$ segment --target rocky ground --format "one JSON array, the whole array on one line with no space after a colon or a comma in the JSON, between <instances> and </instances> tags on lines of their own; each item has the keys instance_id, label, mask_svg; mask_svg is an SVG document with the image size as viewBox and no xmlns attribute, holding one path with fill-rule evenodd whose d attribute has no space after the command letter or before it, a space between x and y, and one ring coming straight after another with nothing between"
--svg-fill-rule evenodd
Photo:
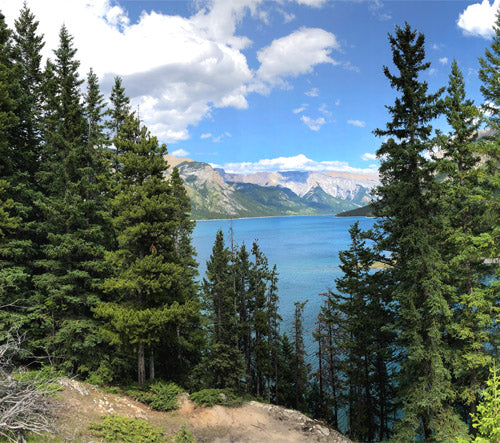
<instances>
[{"instance_id":1,"label":"rocky ground","mask_svg":"<svg viewBox=\"0 0 500 443\"><path fill-rule=\"evenodd\" d=\"M98 440L88 430L89 423L99 420L102 415L114 414L126 417L145 419L154 425L164 428L166 434L175 434L185 423L187 428L199 442L242 442L255 443L278 442L321 442L344 443L351 442L347 438L317 421L310 419L300 412L273 405L264 404L252 401L245 403L241 406L232 408L220 406L208 407L196 407L185 393L179 399L180 408L172 412L154 412L145 405L124 396L106 393L93 386L73 380L63 379L60 382L63 388L59 393L56 403L58 419L58 435L67 441L97 442Z\"/></svg>"}]
</instances>

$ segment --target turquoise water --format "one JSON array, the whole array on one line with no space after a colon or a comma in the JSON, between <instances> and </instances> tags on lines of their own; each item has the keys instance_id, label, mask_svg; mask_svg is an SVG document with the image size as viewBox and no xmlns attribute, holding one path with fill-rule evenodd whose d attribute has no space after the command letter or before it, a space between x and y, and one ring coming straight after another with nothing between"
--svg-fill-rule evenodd
<instances>
[{"instance_id":1,"label":"turquoise water","mask_svg":"<svg viewBox=\"0 0 500 443\"><path fill-rule=\"evenodd\" d=\"M245 243L249 250L255 239L268 259L270 266L276 263L279 274L278 290L280 301L280 313L282 317L282 333L291 329L295 301L308 301L304 313L304 319L306 350L311 360L315 351L312 347L311 333L314 329L316 319L322 300L320 294L330 288L335 289L334 279L341 276L338 253L348 247L350 242L348 228L358 219L362 229L369 229L374 225L374 219L353 217L337 218L332 215L321 216L299 216L222 220L198 221L193 234L193 242L198 254L200 278L204 276L206 268L206 262L209 258L217 230L221 228L225 236L226 244L230 245L230 229L232 225L234 242L238 245Z\"/></svg>"}]
</instances>

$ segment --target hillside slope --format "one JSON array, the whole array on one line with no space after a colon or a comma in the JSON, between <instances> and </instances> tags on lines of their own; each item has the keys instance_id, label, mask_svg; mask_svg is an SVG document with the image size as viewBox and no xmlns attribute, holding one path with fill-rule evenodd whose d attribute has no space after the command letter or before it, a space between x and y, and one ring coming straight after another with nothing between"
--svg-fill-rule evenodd
<instances>
[{"instance_id":1,"label":"hillside slope","mask_svg":"<svg viewBox=\"0 0 500 443\"><path fill-rule=\"evenodd\" d=\"M152 411L146 406L127 397L114 394L105 393L93 386L73 380L62 379L61 383L64 388L58 395L57 403L58 421L57 425L59 437L72 441L99 441L89 429L89 424L99 420L103 415L114 414L125 417L144 419L164 430L166 435L174 435L185 423L187 429L192 433L198 443L207 442L246 442L251 443L274 442L318 442L347 443L351 441L339 433L296 411L256 402L245 403L239 407L229 408L220 406L208 407L195 407L186 394L182 395L178 400L181 408L172 412L162 412ZM43 441L51 441L49 436Z\"/></svg>"},{"instance_id":2,"label":"hillside slope","mask_svg":"<svg viewBox=\"0 0 500 443\"><path fill-rule=\"evenodd\" d=\"M228 174L205 163L190 160L176 163L192 203L192 218L197 219L232 218L267 216L333 214L358 207L367 200L371 188L375 182L371 179L350 176L341 178L324 173L314 175L300 172L250 174L246 179L234 174ZM321 185L314 177L322 177ZM286 185L283 177L287 178ZM346 182L341 186L340 181Z\"/></svg>"}]
</instances>

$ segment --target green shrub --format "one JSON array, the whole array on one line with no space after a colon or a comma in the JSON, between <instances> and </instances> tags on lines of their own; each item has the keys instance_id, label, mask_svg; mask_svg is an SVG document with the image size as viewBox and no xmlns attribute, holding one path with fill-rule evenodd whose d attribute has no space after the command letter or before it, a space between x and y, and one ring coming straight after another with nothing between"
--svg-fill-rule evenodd
<instances>
[{"instance_id":1,"label":"green shrub","mask_svg":"<svg viewBox=\"0 0 500 443\"><path fill-rule=\"evenodd\" d=\"M133 399L149 405L152 409L160 411L169 411L177 408L178 406L176 399L178 395L185 391L183 389L174 383L170 382L156 381L149 386L146 390L142 390L130 388L125 390L125 393Z\"/></svg>"},{"instance_id":2,"label":"green shrub","mask_svg":"<svg viewBox=\"0 0 500 443\"><path fill-rule=\"evenodd\" d=\"M192 436L191 432L186 429L186 425L184 424L180 430L173 436L173 443L196 443L196 439Z\"/></svg>"},{"instance_id":3,"label":"green shrub","mask_svg":"<svg viewBox=\"0 0 500 443\"><path fill-rule=\"evenodd\" d=\"M95 436L109 443L117 442L130 443L165 443L166 440L161 429L153 426L145 420L123 417L115 415L103 416L103 421L91 423L89 427Z\"/></svg>"},{"instance_id":4,"label":"green shrub","mask_svg":"<svg viewBox=\"0 0 500 443\"><path fill-rule=\"evenodd\" d=\"M86 380L86 382L94 385L101 386L111 383L113 379L113 371L110 367L107 362L103 361L100 364L99 368L95 371L90 372Z\"/></svg>"},{"instance_id":5,"label":"green shrub","mask_svg":"<svg viewBox=\"0 0 500 443\"><path fill-rule=\"evenodd\" d=\"M190 399L195 403L200 406L207 406L211 407L217 404L227 404L232 401L236 398L232 392L228 390L212 389L204 389L190 395Z\"/></svg>"},{"instance_id":6,"label":"green shrub","mask_svg":"<svg viewBox=\"0 0 500 443\"><path fill-rule=\"evenodd\" d=\"M152 399L149 405L152 409L160 411L168 411L179 408L176 400L178 395L182 393L184 390L174 383L170 382L167 383L159 381L154 383L150 386L150 390L153 395Z\"/></svg>"}]
</instances>

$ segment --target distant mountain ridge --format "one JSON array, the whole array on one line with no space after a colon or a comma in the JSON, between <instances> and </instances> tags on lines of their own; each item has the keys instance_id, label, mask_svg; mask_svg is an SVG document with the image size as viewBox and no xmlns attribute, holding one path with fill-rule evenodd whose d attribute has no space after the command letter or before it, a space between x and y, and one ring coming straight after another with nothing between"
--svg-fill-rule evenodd
<instances>
[{"instance_id":1,"label":"distant mountain ridge","mask_svg":"<svg viewBox=\"0 0 500 443\"><path fill-rule=\"evenodd\" d=\"M377 176L333 171L327 172L305 172L301 171L271 172L262 172L247 174L226 173L223 169L216 169L206 163L166 156L169 164L177 167L192 203L192 218L197 219L234 218L266 216L334 214L366 205L371 199L370 191L379 184Z\"/></svg>"}]
</instances>

